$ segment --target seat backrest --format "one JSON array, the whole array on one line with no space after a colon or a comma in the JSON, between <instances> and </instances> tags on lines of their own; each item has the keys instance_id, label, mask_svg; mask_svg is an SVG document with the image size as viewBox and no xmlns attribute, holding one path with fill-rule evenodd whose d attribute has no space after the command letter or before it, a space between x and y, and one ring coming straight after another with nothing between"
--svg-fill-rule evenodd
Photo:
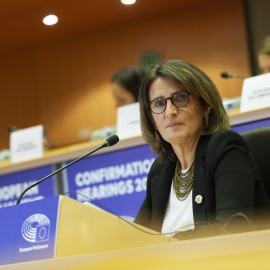
<instances>
[{"instance_id":1,"label":"seat backrest","mask_svg":"<svg viewBox=\"0 0 270 270\"><path fill-rule=\"evenodd\" d=\"M258 167L264 183L264 185L267 191L269 199L270 199L270 126L265 126L267 127L262 127L246 131L240 133L246 141Z\"/></svg>"}]
</instances>

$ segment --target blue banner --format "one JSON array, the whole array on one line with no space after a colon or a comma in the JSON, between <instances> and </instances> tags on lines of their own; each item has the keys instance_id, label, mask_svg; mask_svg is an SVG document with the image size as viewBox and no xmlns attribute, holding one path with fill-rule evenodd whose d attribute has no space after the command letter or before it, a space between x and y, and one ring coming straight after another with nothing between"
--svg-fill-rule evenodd
<instances>
[{"instance_id":1,"label":"blue banner","mask_svg":"<svg viewBox=\"0 0 270 270\"><path fill-rule=\"evenodd\" d=\"M92 200L106 207L108 212L110 210L126 219L133 221L145 197L147 176L150 168L156 157L151 154L151 148L147 145L143 145L135 147L94 156L85 159L69 167L63 176L64 180L64 188L65 192L70 192L69 196L79 201L84 202Z\"/></svg>"},{"instance_id":2,"label":"blue banner","mask_svg":"<svg viewBox=\"0 0 270 270\"><path fill-rule=\"evenodd\" d=\"M59 204L59 197L51 197L43 200L36 201L31 203L23 204L7 207L0 209L0 265L45 259L54 258L55 248L56 232Z\"/></svg>"},{"instance_id":3,"label":"blue banner","mask_svg":"<svg viewBox=\"0 0 270 270\"><path fill-rule=\"evenodd\" d=\"M37 168L18 172L0 176L0 208L8 206L14 205L22 192L29 186L39 180L52 173L54 167L50 166L46 166ZM57 195L57 191L55 190L54 183L54 178L50 178L26 192L21 201L21 203L38 200L43 198L52 196Z\"/></svg>"}]
</instances>

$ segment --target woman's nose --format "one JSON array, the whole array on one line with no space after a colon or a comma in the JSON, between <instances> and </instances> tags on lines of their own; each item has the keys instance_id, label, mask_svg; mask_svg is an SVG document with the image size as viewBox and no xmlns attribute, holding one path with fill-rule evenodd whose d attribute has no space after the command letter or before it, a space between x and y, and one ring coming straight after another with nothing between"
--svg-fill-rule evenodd
<instances>
[{"instance_id":1,"label":"woman's nose","mask_svg":"<svg viewBox=\"0 0 270 270\"><path fill-rule=\"evenodd\" d=\"M172 100L167 100L167 104L165 112L166 114L166 116L176 115L178 112L177 108L175 107L171 101Z\"/></svg>"}]
</instances>

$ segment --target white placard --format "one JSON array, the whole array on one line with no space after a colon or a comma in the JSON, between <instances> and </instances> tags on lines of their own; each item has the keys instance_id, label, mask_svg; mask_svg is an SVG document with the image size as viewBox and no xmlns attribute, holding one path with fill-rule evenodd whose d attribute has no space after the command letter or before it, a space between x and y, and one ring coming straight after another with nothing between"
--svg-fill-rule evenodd
<instances>
[{"instance_id":1,"label":"white placard","mask_svg":"<svg viewBox=\"0 0 270 270\"><path fill-rule=\"evenodd\" d=\"M244 80L242 91L241 98L240 112L244 112L258 109L270 106L270 73L260 75L248 78Z\"/></svg>"},{"instance_id":2,"label":"white placard","mask_svg":"<svg viewBox=\"0 0 270 270\"><path fill-rule=\"evenodd\" d=\"M37 125L39 126L36 126L11 132L10 137L11 162L14 163L20 162L36 158L42 157L43 153L43 126L41 125Z\"/></svg>"},{"instance_id":3,"label":"white placard","mask_svg":"<svg viewBox=\"0 0 270 270\"><path fill-rule=\"evenodd\" d=\"M138 103L133 103L128 105L122 106L117 109L117 134L121 140L122 139L136 136L140 136L141 134L140 122L139 103L137 102Z\"/></svg>"}]
</instances>

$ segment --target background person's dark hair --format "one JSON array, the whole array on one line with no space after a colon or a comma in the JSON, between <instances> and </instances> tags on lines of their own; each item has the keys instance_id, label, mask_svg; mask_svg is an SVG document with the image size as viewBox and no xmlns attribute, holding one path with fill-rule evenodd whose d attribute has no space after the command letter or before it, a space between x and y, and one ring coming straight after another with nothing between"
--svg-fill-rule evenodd
<instances>
[{"instance_id":1,"label":"background person's dark hair","mask_svg":"<svg viewBox=\"0 0 270 270\"><path fill-rule=\"evenodd\" d=\"M170 60L170 61L154 66L145 76L140 88L139 93L140 112L142 135L144 139L152 148L156 154L159 154L159 158L162 162L171 161L176 161L177 158L170 144L164 140L156 129L155 125L149 105L149 90L154 80L159 77L162 78L166 78L176 83L180 87L193 95L205 106L209 107L211 110L208 116L203 119L203 130L202 134L206 134L208 135L212 134L218 130L230 128L229 119L225 109L223 105L222 100L216 87L209 77L202 71L200 69L189 63L181 60Z\"/></svg>"},{"instance_id":2,"label":"background person's dark hair","mask_svg":"<svg viewBox=\"0 0 270 270\"><path fill-rule=\"evenodd\" d=\"M140 84L145 74L144 71L139 68L135 67L124 67L116 73L115 73L111 79L111 81L120 85L131 93L132 93L135 98L136 102L138 101L138 95Z\"/></svg>"}]
</instances>

